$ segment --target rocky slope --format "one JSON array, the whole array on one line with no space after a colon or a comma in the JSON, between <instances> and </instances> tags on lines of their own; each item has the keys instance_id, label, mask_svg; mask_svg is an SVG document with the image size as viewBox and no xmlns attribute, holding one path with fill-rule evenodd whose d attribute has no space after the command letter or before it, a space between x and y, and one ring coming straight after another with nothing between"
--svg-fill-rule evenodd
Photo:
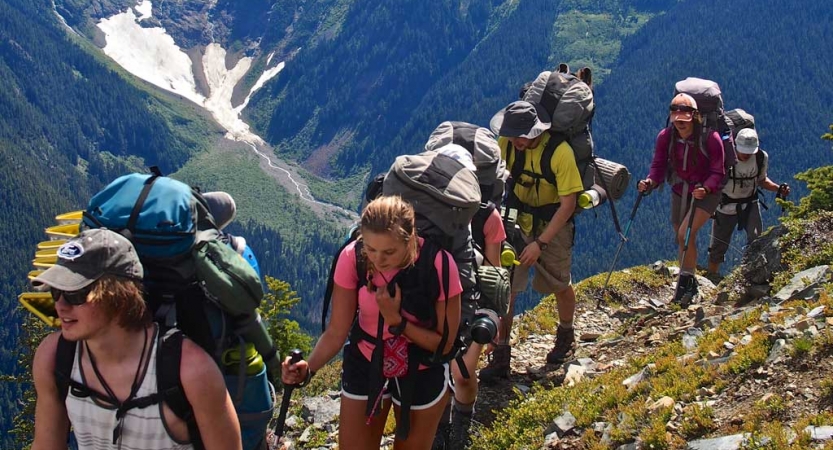
<instances>
[{"instance_id":1,"label":"rocky slope","mask_svg":"<svg viewBox=\"0 0 833 450\"><path fill-rule=\"evenodd\" d=\"M579 304L576 321L581 342L574 359L560 366L547 365L544 357L552 345L552 298L545 299L539 307L517 319L513 332L513 358L510 379L482 386L476 407L476 432L472 448L619 449L662 448L719 449L760 448L831 448L833 431L833 359L833 305L830 266L820 265L793 274L790 282L773 292L769 283L785 266L780 255L786 230L780 226L761 239L743 265L716 286L702 276L697 302L685 310L668 303L673 294L676 269L661 262L616 273L608 292L602 293L604 274L585 280L577 286ZM337 432L338 391L328 395L302 399L303 411L291 418L285 448L333 448ZM804 228L804 247L815 250L833 240L833 215L827 213ZM658 431L647 424L658 421ZM550 408L552 401L564 402Z\"/></svg>"}]
</instances>

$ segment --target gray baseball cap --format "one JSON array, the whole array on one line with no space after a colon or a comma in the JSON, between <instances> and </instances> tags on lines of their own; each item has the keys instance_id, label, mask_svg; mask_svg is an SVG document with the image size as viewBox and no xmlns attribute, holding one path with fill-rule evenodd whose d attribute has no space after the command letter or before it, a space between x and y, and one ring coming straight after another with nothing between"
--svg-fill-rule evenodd
<instances>
[{"instance_id":1,"label":"gray baseball cap","mask_svg":"<svg viewBox=\"0 0 833 450\"><path fill-rule=\"evenodd\" d=\"M34 286L46 285L50 287L66 291L75 291L85 288L106 274L139 280L143 279L143 269L135 249L131 242L121 235L105 228L85 230L58 248L57 253L58 258L56 264L31 281Z\"/></svg>"}]
</instances>

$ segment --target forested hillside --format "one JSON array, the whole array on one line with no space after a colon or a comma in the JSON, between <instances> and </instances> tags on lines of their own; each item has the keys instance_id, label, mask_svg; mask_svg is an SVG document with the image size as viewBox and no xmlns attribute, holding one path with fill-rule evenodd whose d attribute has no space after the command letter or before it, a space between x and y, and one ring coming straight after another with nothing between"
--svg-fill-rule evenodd
<instances>
[{"instance_id":1,"label":"forested hillside","mask_svg":"<svg viewBox=\"0 0 833 450\"><path fill-rule=\"evenodd\" d=\"M4 193L0 197L0 252L4 260L0 268L0 339L5 343L0 350L0 373L11 374L17 373L19 322L22 312L18 310L17 294L25 288L25 277L35 244L45 238L43 227L51 222L55 214L85 203L91 192L118 175L152 160L168 171L180 165L204 144L205 134L214 128L198 116L178 110L129 84L109 67L73 42L58 24L48 0L5 0L0 3L0 184ZM0 448L15 449L13 437L6 433L17 408L18 386L0 381Z\"/></svg>"},{"instance_id":2,"label":"forested hillside","mask_svg":"<svg viewBox=\"0 0 833 450\"><path fill-rule=\"evenodd\" d=\"M614 1L595 2L527 0L480 6L479 13L464 14L438 4L432 21L408 12L419 6L414 2L382 3L371 11L349 11L331 38L302 49L287 70L257 96L250 116L281 154L298 159L320 173L343 174L366 170L373 173L387 169L396 155L419 151L431 130L442 120L463 120L485 125L494 112L516 97L520 84L565 60L575 68L588 63L596 72L597 113L593 123L598 155L627 164L636 179L646 176L656 134L664 125L674 82L690 75L714 79L723 87L727 108L741 107L757 116L763 147L771 153L771 177L778 182L791 182L795 173L830 162L831 154L818 151L822 144L812 138L812 131L823 127L833 87L829 65L818 50L833 46L830 5L804 0L790 6L773 0L732 2ZM621 267L674 256L673 242L667 220L667 190L644 201L620 262ZM576 280L608 269L618 239L608 208L580 215L573 274ZM623 225L635 200L633 188L616 206ZM737 241L727 257L731 263L739 259L743 243ZM765 214L765 224L772 225L780 209L773 207ZM705 232L699 240L704 256L708 240ZM446 40L453 29L454 41L444 46L434 43ZM421 33L430 34L431 40L420 40ZM798 184L795 195L806 193ZM765 200L774 207L771 193Z\"/></svg>"},{"instance_id":3,"label":"forested hillside","mask_svg":"<svg viewBox=\"0 0 833 450\"><path fill-rule=\"evenodd\" d=\"M422 0L384 0L369 8L359 3L347 4L347 12L333 24L329 34L307 44L274 82L259 92L250 105L254 125L269 142L273 143L281 154L308 161L324 173L345 174L368 166L371 160L374 170L382 167L387 159L379 157L401 153L390 148L391 137L408 119L426 91L468 55L487 30L491 19L497 20L505 8L495 9L496 1L471 2L461 5L456 2L431 2L430 6Z\"/></svg>"}]
</instances>

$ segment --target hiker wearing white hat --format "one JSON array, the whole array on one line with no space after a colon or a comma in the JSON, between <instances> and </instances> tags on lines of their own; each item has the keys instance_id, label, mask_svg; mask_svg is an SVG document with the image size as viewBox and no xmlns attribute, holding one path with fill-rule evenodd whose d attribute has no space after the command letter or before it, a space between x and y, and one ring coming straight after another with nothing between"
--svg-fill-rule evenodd
<instances>
[{"instance_id":1,"label":"hiker wearing white hat","mask_svg":"<svg viewBox=\"0 0 833 450\"><path fill-rule=\"evenodd\" d=\"M735 229L745 230L747 238L747 245L758 238L762 230L762 220L759 197L759 188L774 192L781 198L785 198L790 192L789 184L776 184L768 177L769 155L759 147L759 138L755 129L747 128L739 131L735 139L737 163L729 169L727 185L722 189L720 203L716 210L712 227L709 249L708 276L713 280L720 280L720 266L723 262Z\"/></svg>"}]
</instances>

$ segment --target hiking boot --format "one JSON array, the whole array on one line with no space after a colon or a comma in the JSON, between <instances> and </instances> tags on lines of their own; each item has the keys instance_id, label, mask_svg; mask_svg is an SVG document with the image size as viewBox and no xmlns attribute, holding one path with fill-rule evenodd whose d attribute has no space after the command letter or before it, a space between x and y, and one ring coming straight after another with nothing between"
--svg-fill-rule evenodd
<instances>
[{"instance_id":1,"label":"hiking boot","mask_svg":"<svg viewBox=\"0 0 833 450\"><path fill-rule=\"evenodd\" d=\"M463 412L455 409L452 414L451 429L450 437L446 448L449 450L462 450L467 448L471 445L470 436L469 434L471 425L473 412Z\"/></svg>"},{"instance_id":2,"label":"hiking boot","mask_svg":"<svg viewBox=\"0 0 833 450\"><path fill-rule=\"evenodd\" d=\"M447 421L441 421L438 426L432 446L430 450L446 450L451 448L448 444L450 440L451 428L451 424Z\"/></svg>"},{"instance_id":3,"label":"hiking boot","mask_svg":"<svg viewBox=\"0 0 833 450\"><path fill-rule=\"evenodd\" d=\"M691 304L693 299L698 293L698 284L694 275L681 275L678 281L672 302L678 304L683 308L687 308Z\"/></svg>"},{"instance_id":4,"label":"hiking boot","mask_svg":"<svg viewBox=\"0 0 833 450\"><path fill-rule=\"evenodd\" d=\"M574 329L566 329L559 326L557 329L557 333L554 347L546 356L546 360L548 364L560 364L569 358L573 356L576 345L574 333Z\"/></svg>"},{"instance_id":5,"label":"hiking boot","mask_svg":"<svg viewBox=\"0 0 833 450\"><path fill-rule=\"evenodd\" d=\"M499 378L505 378L503 379L509 378L511 357L511 346L507 344L498 344L490 355L491 357L488 365L479 371L479 377L480 381L485 382L493 381Z\"/></svg>"},{"instance_id":6,"label":"hiking boot","mask_svg":"<svg viewBox=\"0 0 833 450\"><path fill-rule=\"evenodd\" d=\"M718 273L714 272L708 272L706 276L706 278L710 281L716 286L725 278Z\"/></svg>"}]
</instances>

